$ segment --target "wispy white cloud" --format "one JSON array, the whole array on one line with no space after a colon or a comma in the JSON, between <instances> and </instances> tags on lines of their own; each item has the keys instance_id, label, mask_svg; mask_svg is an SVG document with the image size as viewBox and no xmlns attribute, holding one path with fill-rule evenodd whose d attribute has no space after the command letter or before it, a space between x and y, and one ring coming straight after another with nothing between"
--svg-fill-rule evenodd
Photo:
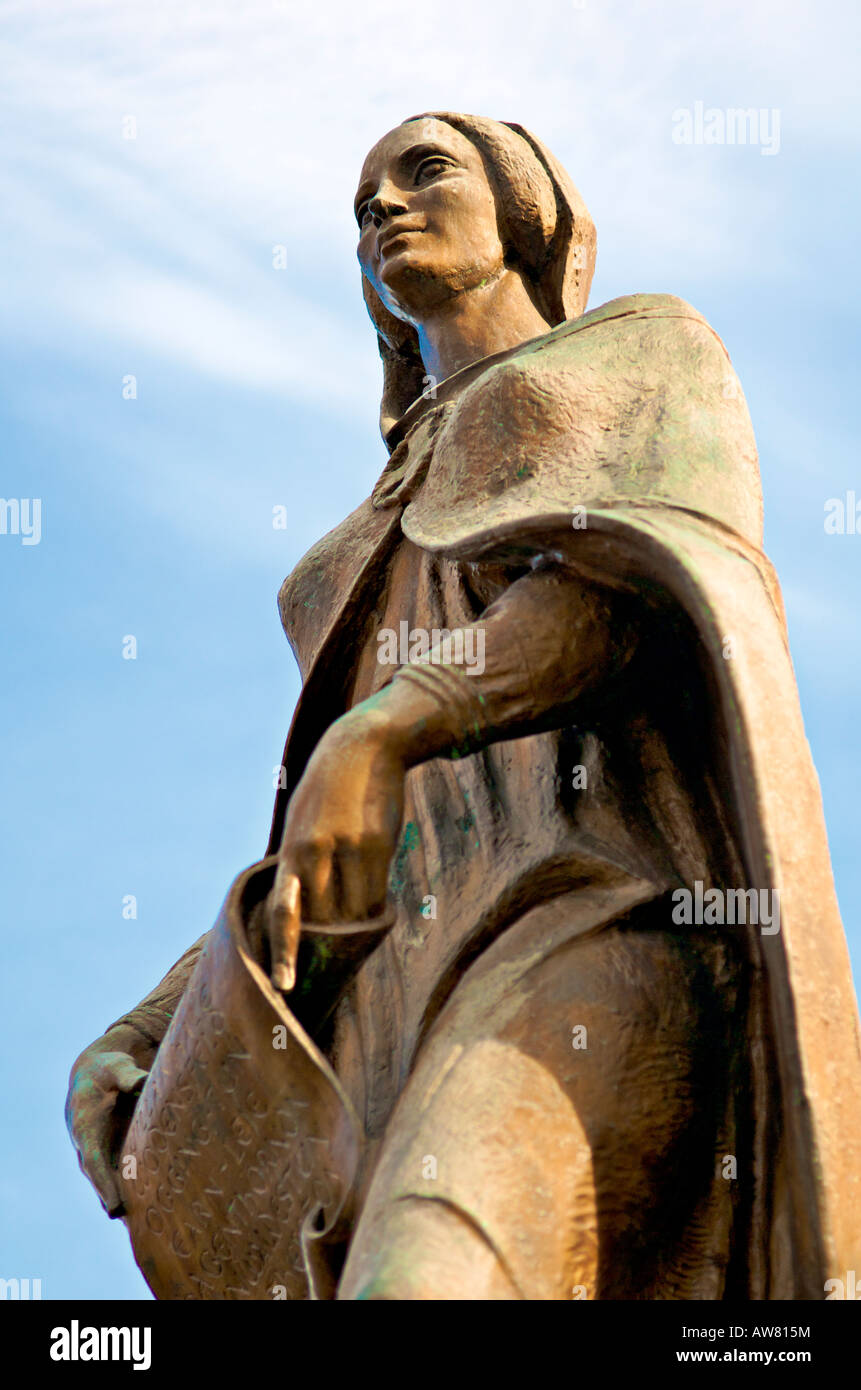
<instances>
[{"instance_id":1,"label":"wispy white cloud","mask_svg":"<svg viewBox=\"0 0 861 1390\"><path fill-rule=\"evenodd\" d=\"M681 149L671 141L672 111L691 102L782 108L783 149L815 138L827 121L832 140L856 142L854 65L842 10L832 5L731 0L708 11L669 0L618 6L598 0L486 7L445 0L406 9L394 0L296 7L287 0L243 5L39 0L6 6L6 129L17 130L2 190L12 217L5 255L16 270L12 305L24 332L59 335L68 319L185 361L192 368L275 392L317 393L323 383L314 365L317 345L369 343L353 260L352 189L362 155L387 127L413 111L450 106L520 120L544 137L582 185L613 256L600 282L627 289L669 285L669 271L728 263L736 276L792 274L791 253L768 234L786 196L778 160L762 160L754 150ZM279 287L268 254L277 241L289 247L291 271ZM627 258L639 274L654 266L653 285L620 284ZM136 119L137 139L123 140L123 117Z\"/></svg>"}]
</instances>

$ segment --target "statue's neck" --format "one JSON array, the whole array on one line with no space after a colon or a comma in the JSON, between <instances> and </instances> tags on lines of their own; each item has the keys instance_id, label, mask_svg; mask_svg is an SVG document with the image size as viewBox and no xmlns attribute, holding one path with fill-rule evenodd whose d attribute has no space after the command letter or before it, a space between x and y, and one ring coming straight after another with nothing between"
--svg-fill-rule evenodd
<instances>
[{"instance_id":1,"label":"statue's neck","mask_svg":"<svg viewBox=\"0 0 861 1390\"><path fill-rule=\"evenodd\" d=\"M534 305L518 272L507 268L493 281L453 295L432 311L428 312L417 326L421 354L427 373L439 382L480 359L516 346L525 341L545 334L551 327Z\"/></svg>"}]
</instances>

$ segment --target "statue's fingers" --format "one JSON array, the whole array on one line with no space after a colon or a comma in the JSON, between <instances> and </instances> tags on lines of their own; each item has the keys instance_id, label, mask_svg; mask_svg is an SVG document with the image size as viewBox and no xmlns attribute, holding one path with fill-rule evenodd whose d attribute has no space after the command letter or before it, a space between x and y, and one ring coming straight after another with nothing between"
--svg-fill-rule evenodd
<instances>
[{"instance_id":1,"label":"statue's fingers","mask_svg":"<svg viewBox=\"0 0 861 1390\"><path fill-rule=\"evenodd\" d=\"M123 1209L123 1201L120 1193L116 1174L107 1157L109 1144L110 1118L108 1114L103 1114L96 1123L91 1124L88 1132L77 1146L80 1166L95 1189L107 1213L112 1217L120 1214Z\"/></svg>"},{"instance_id":2,"label":"statue's fingers","mask_svg":"<svg viewBox=\"0 0 861 1390\"><path fill-rule=\"evenodd\" d=\"M301 884L298 876L280 864L270 897L269 916L269 938L271 958L271 980L275 988L288 992L294 988L297 956L301 926Z\"/></svg>"},{"instance_id":3,"label":"statue's fingers","mask_svg":"<svg viewBox=\"0 0 861 1390\"><path fill-rule=\"evenodd\" d=\"M339 853L338 863L339 875L339 907L342 920L346 922L354 922L364 919L368 914L367 889L367 879L359 849L343 848Z\"/></svg>"},{"instance_id":4,"label":"statue's fingers","mask_svg":"<svg viewBox=\"0 0 861 1390\"><path fill-rule=\"evenodd\" d=\"M389 866L387 862L382 863L378 860L374 860L367 868L365 889L366 897L366 912L369 917L380 915L386 907L389 875Z\"/></svg>"},{"instance_id":5,"label":"statue's fingers","mask_svg":"<svg viewBox=\"0 0 861 1390\"><path fill-rule=\"evenodd\" d=\"M107 1092L115 1088L124 1093L132 1092L141 1086L146 1081L148 1073L137 1066L130 1056L123 1054L111 1054L104 1067L98 1074L98 1080Z\"/></svg>"},{"instance_id":6,"label":"statue's fingers","mask_svg":"<svg viewBox=\"0 0 861 1390\"><path fill-rule=\"evenodd\" d=\"M325 923L335 920L337 913L335 890L335 869L333 853L323 852L303 859L301 866L301 881L305 891L307 920L312 922Z\"/></svg>"}]
</instances>

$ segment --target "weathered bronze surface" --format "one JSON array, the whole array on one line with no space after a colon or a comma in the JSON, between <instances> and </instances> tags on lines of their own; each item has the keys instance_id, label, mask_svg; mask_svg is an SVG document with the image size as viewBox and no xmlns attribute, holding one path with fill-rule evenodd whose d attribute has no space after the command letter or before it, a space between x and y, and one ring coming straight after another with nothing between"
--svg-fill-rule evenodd
<instances>
[{"instance_id":1,"label":"weathered bronze surface","mask_svg":"<svg viewBox=\"0 0 861 1390\"><path fill-rule=\"evenodd\" d=\"M570 1299L823 1299L826 1281L861 1266L861 1049L848 957L833 887L819 789L803 730L778 584L764 552L757 452L742 392L722 342L696 310L670 294L634 294L585 313L595 254L595 231L581 198L547 150L522 128L446 113L408 120L370 151L357 192L363 286L385 366L381 424L391 456L371 497L302 559L281 590L280 614L303 675L266 857L235 880L219 920L142 1003L83 1053L74 1066L66 1115L83 1166L111 1214L125 1218L143 1275L159 1298Z\"/></svg>"}]
</instances>

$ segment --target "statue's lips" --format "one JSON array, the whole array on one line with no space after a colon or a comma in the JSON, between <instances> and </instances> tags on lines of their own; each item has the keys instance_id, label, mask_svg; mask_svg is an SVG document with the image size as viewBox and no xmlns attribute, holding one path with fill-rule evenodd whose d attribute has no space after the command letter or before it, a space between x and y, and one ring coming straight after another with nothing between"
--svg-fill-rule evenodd
<instances>
[{"instance_id":1,"label":"statue's lips","mask_svg":"<svg viewBox=\"0 0 861 1390\"><path fill-rule=\"evenodd\" d=\"M391 227L378 238L378 252L381 258L385 256L387 252L395 242L406 236L413 234L419 233L424 229L419 227Z\"/></svg>"}]
</instances>

